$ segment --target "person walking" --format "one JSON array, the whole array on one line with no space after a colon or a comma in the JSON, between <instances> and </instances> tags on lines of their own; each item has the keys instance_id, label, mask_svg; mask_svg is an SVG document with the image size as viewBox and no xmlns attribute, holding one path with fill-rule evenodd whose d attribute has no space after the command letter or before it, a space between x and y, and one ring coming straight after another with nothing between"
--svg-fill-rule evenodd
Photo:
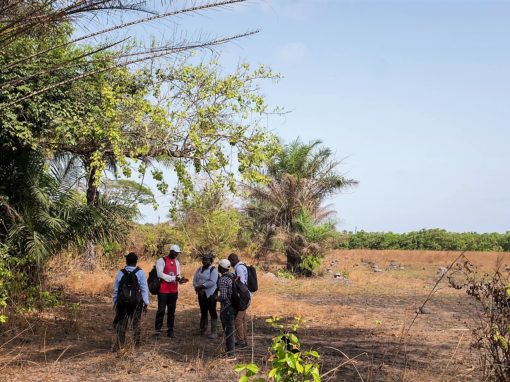
<instances>
[{"instance_id":1,"label":"person walking","mask_svg":"<svg viewBox=\"0 0 510 382\"><path fill-rule=\"evenodd\" d=\"M218 299L221 303L220 312L220 317L225 338L225 355L232 360L235 360L235 334L234 332L235 328L234 323L236 311L232 305L231 299L233 291L233 284L235 277L231 272L229 272L231 265L228 259L222 259L219 263L218 270L221 276L219 279L218 286L219 292Z\"/></svg>"},{"instance_id":2,"label":"person walking","mask_svg":"<svg viewBox=\"0 0 510 382\"><path fill-rule=\"evenodd\" d=\"M124 346L125 340L125 333L130 320L132 323L134 343L135 347L139 347L141 333L140 326L142 311L147 312L147 308L149 304L149 296L147 283L144 271L137 266L138 257L134 252L130 252L125 256L126 266L117 273L114 284L113 301L115 312L114 325L117 337L115 343L112 348L112 351L118 351Z\"/></svg>"},{"instance_id":3,"label":"person walking","mask_svg":"<svg viewBox=\"0 0 510 382\"><path fill-rule=\"evenodd\" d=\"M242 348L247 346L247 339L246 335L247 331L246 315L247 309L245 310L236 312L235 321L236 343L236 347ZM232 253L227 257L234 269L235 276L244 284L247 285L248 279L248 273L247 266L242 262L240 260L237 254ZM252 294L250 291L250 297Z\"/></svg>"},{"instance_id":4,"label":"person walking","mask_svg":"<svg viewBox=\"0 0 510 382\"><path fill-rule=\"evenodd\" d=\"M208 316L210 316L211 322L211 329L209 338L217 338L217 322L216 301L216 297L215 293L217 289L218 275L218 270L212 265L213 259L213 253L207 252L202 257L202 266L196 270L193 281L193 285L198 297L198 301L201 315L200 320L200 335L204 335L206 333L208 324Z\"/></svg>"},{"instance_id":5,"label":"person walking","mask_svg":"<svg viewBox=\"0 0 510 382\"><path fill-rule=\"evenodd\" d=\"M159 258L156 263L157 276L159 277L161 282L159 291L157 296L158 300L158 306L155 321L155 328L156 336L160 336L166 310L167 312L167 337L174 337L174 326L176 305L178 297L178 284L188 281L180 275L180 264L177 258L181 252L180 246L173 244L170 249L169 255Z\"/></svg>"}]
</instances>

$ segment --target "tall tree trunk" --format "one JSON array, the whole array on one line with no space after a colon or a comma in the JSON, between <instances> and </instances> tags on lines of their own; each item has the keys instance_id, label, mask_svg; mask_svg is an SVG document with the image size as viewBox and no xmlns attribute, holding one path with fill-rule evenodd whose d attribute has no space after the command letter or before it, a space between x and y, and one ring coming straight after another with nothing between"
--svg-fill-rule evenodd
<instances>
[{"instance_id":1,"label":"tall tree trunk","mask_svg":"<svg viewBox=\"0 0 510 382\"><path fill-rule=\"evenodd\" d=\"M298 274L302 271L300 266L303 254L304 249L306 246L306 241L303 236L299 234L295 234L289 233L289 237L286 241L285 252L287 260L287 270L293 273Z\"/></svg>"},{"instance_id":2,"label":"tall tree trunk","mask_svg":"<svg viewBox=\"0 0 510 382\"><path fill-rule=\"evenodd\" d=\"M90 168L90 159L85 161L85 167L87 171L86 187L86 200L88 206L97 206L98 199L99 193L98 189L94 181L95 175L97 170L94 168ZM95 269L96 265L96 245L95 241L90 238L87 238L85 252L82 260L82 269L87 271L91 271Z\"/></svg>"},{"instance_id":3,"label":"tall tree trunk","mask_svg":"<svg viewBox=\"0 0 510 382\"><path fill-rule=\"evenodd\" d=\"M257 259L261 259L265 257L269 251L274 234L274 230L268 229L265 235L264 240L259 250L257 251L256 256Z\"/></svg>"}]
</instances>

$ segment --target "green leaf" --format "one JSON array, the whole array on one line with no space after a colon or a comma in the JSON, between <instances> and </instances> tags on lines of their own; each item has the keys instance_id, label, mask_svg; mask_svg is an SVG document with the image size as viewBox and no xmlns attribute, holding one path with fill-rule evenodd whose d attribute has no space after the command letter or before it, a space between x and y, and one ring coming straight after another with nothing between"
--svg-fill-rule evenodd
<instances>
[{"instance_id":1,"label":"green leaf","mask_svg":"<svg viewBox=\"0 0 510 382\"><path fill-rule=\"evenodd\" d=\"M244 371L247 367L247 365L245 364L238 364L234 367L234 371L239 373L240 372Z\"/></svg>"},{"instance_id":2,"label":"green leaf","mask_svg":"<svg viewBox=\"0 0 510 382\"><path fill-rule=\"evenodd\" d=\"M255 374L257 374L259 371L259 367L255 364L251 363L247 365L246 364L246 369L250 371Z\"/></svg>"},{"instance_id":3,"label":"green leaf","mask_svg":"<svg viewBox=\"0 0 510 382\"><path fill-rule=\"evenodd\" d=\"M240 377L238 382L248 382L248 377L245 375L244 375Z\"/></svg>"},{"instance_id":4,"label":"green leaf","mask_svg":"<svg viewBox=\"0 0 510 382\"><path fill-rule=\"evenodd\" d=\"M286 357L286 361L287 365L293 369L296 369L296 361L295 356L294 354L290 355L287 354Z\"/></svg>"}]
</instances>

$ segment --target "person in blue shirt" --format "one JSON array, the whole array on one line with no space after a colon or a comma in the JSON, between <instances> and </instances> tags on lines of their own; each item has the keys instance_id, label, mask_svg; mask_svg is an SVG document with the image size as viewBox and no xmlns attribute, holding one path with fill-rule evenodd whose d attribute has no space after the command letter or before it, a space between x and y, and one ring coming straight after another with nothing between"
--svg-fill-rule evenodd
<instances>
[{"instance_id":1,"label":"person in blue shirt","mask_svg":"<svg viewBox=\"0 0 510 382\"><path fill-rule=\"evenodd\" d=\"M128 323L132 321L134 343L135 347L140 347L140 335L141 331L140 326L142 311L146 313L149 302L149 297L147 281L144 272L137 265L138 256L133 252L125 256L126 262L126 266L117 273L114 284L113 299L113 303L116 314L113 324L116 330L117 339L111 351L117 351L123 347L125 342L125 335ZM133 291L133 297L130 297L129 291ZM135 279L131 279L133 273L136 278L136 283ZM133 283L133 287L128 287Z\"/></svg>"},{"instance_id":2,"label":"person in blue shirt","mask_svg":"<svg viewBox=\"0 0 510 382\"><path fill-rule=\"evenodd\" d=\"M213 255L211 252L207 252L202 255L202 266L196 270L193 281L193 285L198 297L198 301L201 313L200 322L200 335L204 335L207 329L208 323L208 315L211 319L211 332L208 338L217 338L217 320L218 318L216 308L216 294L218 278L218 270L212 265L213 259Z\"/></svg>"}]
</instances>

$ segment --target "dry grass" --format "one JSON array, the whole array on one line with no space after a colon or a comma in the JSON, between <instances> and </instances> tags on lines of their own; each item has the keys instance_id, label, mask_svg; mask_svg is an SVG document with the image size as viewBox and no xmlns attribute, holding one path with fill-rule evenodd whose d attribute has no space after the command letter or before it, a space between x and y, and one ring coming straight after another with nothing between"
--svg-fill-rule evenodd
<instances>
[{"instance_id":1,"label":"dry grass","mask_svg":"<svg viewBox=\"0 0 510 382\"><path fill-rule=\"evenodd\" d=\"M267 349L275 332L263 322L268 316L278 315L289 317L300 315L308 321L300 333L304 346L315 348L322 354L323 371L331 369L346 360L335 348L352 357L364 352L369 354L355 361L365 381L437 381L447 379L453 381L477 380L475 362L469 348L469 325L474 309L462 293L442 285L429 304L434 314L420 316L413 327L402 354L395 359L395 349L400 335L435 282L437 268L448 264L458 254L427 251L333 251L326 257L322 278L287 280L259 271L259 289L248 312L254 324L254 361L266 366ZM196 297L191 284L181 285L177 309L176 328L183 338L156 344L151 338L156 301L152 295L148 318L144 322L143 337L147 340L140 353L129 351L120 355L112 355L108 351L113 335L111 327L111 291L116 270L90 273L81 273L74 263L62 260L53 265L60 268L52 282L62 285L82 303L75 329L65 323L66 318L58 313L42 316L30 335L31 342L11 342L6 348L8 355L0 356L0 366L9 380L32 381L88 380L149 381L168 373L176 382L203 379L214 381L236 381L231 364L218 358L223 346L221 340L210 342L194 335L198 321ZM510 254L468 253L470 260L487 270L493 268L499 259L504 263L510 263ZM353 368L347 366L332 374L331 381L350 381L359 379ZM337 281L327 270L332 261L336 261L330 272L344 271L348 274L349 286ZM392 260L405 268L374 273L367 262L374 262L384 270ZM190 279L200 263L190 262L182 265L182 274ZM142 259L138 265L148 274L154 263L154 259ZM240 353L240 362L251 362L251 351ZM282 259L274 257L270 265L282 267Z\"/></svg>"}]
</instances>

